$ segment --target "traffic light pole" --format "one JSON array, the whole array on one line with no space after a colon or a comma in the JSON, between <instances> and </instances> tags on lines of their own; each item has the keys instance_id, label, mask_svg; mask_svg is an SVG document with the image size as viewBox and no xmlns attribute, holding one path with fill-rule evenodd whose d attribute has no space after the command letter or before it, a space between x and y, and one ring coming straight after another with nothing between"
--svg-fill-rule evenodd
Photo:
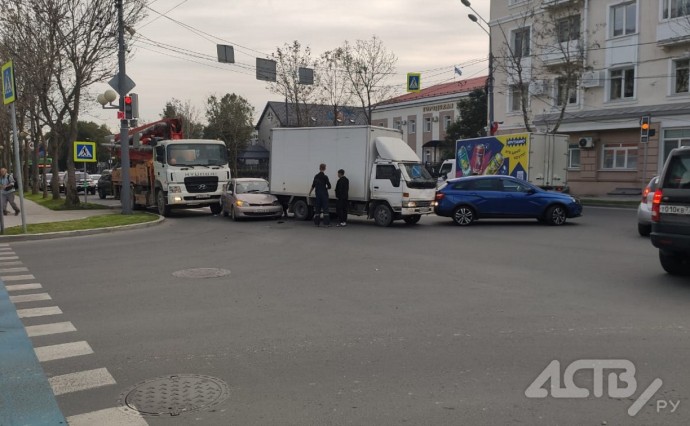
<instances>
[{"instance_id":1,"label":"traffic light pole","mask_svg":"<svg viewBox=\"0 0 690 426\"><path fill-rule=\"evenodd\" d=\"M122 208L122 214L132 214L132 207L130 191L130 182L129 137L128 133L129 129L129 122L123 116L121 120L120 136L121 166L121 183L120 200ZM120 111L124 112L124 98L126 95L125 82L126 78L125 61L124 21L123 4L123 0L117 0L116 4L118 16L118 63L119 67L118 76L118 91L120 102Z\"/></svg>"}]
</instances>

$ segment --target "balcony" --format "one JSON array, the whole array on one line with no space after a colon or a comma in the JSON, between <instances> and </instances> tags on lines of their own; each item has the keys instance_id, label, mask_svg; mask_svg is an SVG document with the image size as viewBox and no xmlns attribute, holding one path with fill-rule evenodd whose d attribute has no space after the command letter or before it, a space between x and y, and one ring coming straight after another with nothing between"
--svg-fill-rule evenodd
<instances>
[{"instance_id":1,"label":"balcony","mask_svg":"<svg viewBox=\"0 0 690 426\"><path fill-rule=\"evenodd\" d=\"M541 56L541 60L545 66L553 67L568 64L573 64L582 62L583 58L583 54L580 48L580 44L579 40L572 40L568 42L557 43L552 46L548 46L543 48Z\"/></svg>"},{"instance_id":2,"label":"balcony","mask_svg":"<svg viewBox=\"0 0 690 426\"><path fill-rule=\"evenodd\" d=\"M686 44L690 44L690 16L686 16L660 22L657 26L657 45L662 46L674 46Z\"/></svg>"},{"instance_id":3,"label":"balcony","mask_svg":"<svg viewBox=\"0 0 690 426\"><path fill-rule=\"evenodd\" d=\"M582 0L543 0L541 7L545 10L550 9L554 9L568 7L572 7L579 6Z\"/></svg>"}]
</instances>

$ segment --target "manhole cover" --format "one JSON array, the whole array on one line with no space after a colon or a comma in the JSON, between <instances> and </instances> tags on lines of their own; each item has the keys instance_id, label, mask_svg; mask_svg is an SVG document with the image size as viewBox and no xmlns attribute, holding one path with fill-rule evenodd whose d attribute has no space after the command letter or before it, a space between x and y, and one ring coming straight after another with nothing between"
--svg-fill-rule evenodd
<instances>
[{"instance_id":1,"label":"manhole cover","mask_svg":"<svg viewBox=\"0 0 690 426\"><path fill-rule=\"evenodd\" d=\"M225 269L217 268L193 268L189 269L186 269L174 272L172 275L179 278L215 278L229 275L231 271Z\"/></svg>"},{"instance_id":2,"label":"manhole cover","mask_svg":"<svg viewBox=\"0 0 690 426\"><path fill-rule=\"evenodd\" d=\"M221 402L228 398L229 394L227 384L221 380L213 377L198 375L187 375L181 374L161 377L147 380L136 385L121 394L119 402L121 406L131 409L145 416L177 416L184 413L208 408Z\"/></svg>"}]
</instances>

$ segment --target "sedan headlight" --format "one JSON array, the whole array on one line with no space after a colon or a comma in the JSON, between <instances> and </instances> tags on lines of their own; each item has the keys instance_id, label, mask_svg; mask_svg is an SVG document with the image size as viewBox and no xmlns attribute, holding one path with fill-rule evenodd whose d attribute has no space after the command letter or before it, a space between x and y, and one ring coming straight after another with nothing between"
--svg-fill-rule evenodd
<instances>
[{"instance_id":1,"label":"sedan headlight","mask_svg":"<svg viewBox=\"0 0 690 426\"><path fill-rule=\"evenodd\" d=\"M276 206L280 206L281 204L278 200L274 200L272 203L272 205Z\"/></svg>"},{"instance_id":2,"label":"sedan headlight","mask_svg":"<svg viewBox=\"0 0 690 426\"><path fill-rule=\"evenodd\" d=\"M241 207L245 207L249 206L249 203L246 202L241 200L236 200L235 203L236 206Z\"/></svg>"},{"instance_id":3,"label":"sedan headlight","mask_svg":"<svg viewBox=\"0 0 690 426\"><path fill-rule=\"evenodd\" d=\"M172 193L181 193L182 191L180 186L178 185L169 185L168 190Z\"/></svg>"}]
</instances>

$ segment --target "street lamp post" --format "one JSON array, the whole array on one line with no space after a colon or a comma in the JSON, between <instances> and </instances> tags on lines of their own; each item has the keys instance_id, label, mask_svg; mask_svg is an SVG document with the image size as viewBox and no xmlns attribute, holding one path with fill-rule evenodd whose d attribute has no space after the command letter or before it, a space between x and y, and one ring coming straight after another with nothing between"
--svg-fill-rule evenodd
<instances>
[{"instance_id":1,"label":"street lamp post","mask_svg":"<svg viewBox=\"0 0 690 426\"><path fill-rule=\"evenodd\" d=\"M471 5L470 0L461 0L461 3L472 10L475 14L469 14L468 17L471 21L475 22L489 37L489 65L487 87L488 119L487 134L492 135L493 133L494 119L494 96L493 92L494 80L493 76L494 72L494 58L492 48L492 39L490 31L491 28L489 24ZM480 19L489 29L488 31L479 21Z\"/></svg>"},{"instance_id":2,"label":"street lamp post","mask_svg":"<svg viewBox=\"0 0 690 426\"><path fill-rule=\"evenodd\" d=\"M124 115L120 121L121 126L120 137L121 165L121 189L120 198L122 209L122 214L132 214L132 203L130 199L130 178L129 173L130 169L129 150L129 123ZM117 0L118 26L118 64L119 68L118 75L118 92L120 99L121 111L124 111L124 98L126 94L125 46L124 35L125 28L124 21L123 0Z\"/></svg>"}]
</instances>

